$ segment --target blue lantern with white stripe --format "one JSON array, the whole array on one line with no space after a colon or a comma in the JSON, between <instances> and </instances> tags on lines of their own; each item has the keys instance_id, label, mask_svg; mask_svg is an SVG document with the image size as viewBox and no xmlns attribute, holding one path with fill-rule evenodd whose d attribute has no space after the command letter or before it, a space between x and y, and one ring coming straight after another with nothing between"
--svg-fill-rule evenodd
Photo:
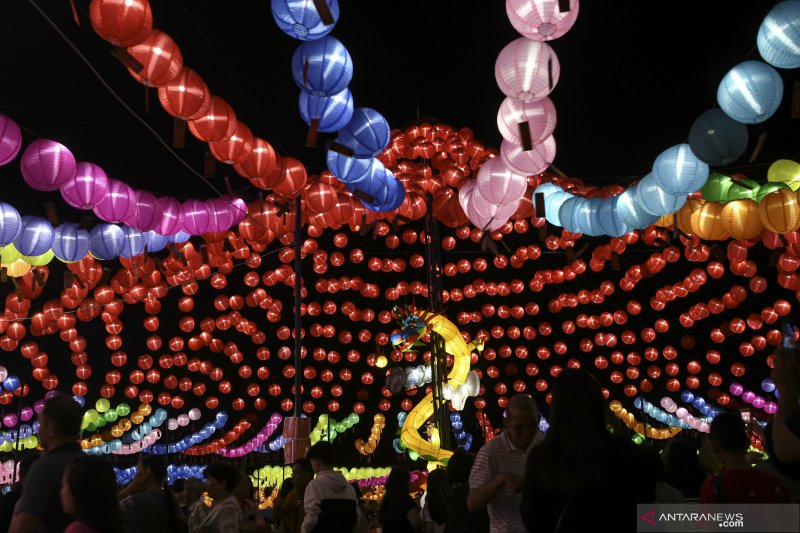
<instances>
[{"instance_id":1,"label":"blue lantern with white stripe","mask_svg":"<svg viewBox=\"0 0 800 533\"><path fill-rule=\"evenodd\" d=\"M4 202L0 202L0 246L5 246L13 242L20 234L22 227L22 221L19 212L12 206Z\"/></svg>"},{"instance_id":2,"label":"blue lantern with white stripe","mask_svg":"<svg viewBox=\"0 0 800 533\"><path fill-rule=\"evenodd\" d=\"M775 69L763 62L751 60L737 65L727 73L719 85L717 93L717 101L724 112L733 119L746 124L757 124L765 121L773 115L780 105L783 94L783 81Z\"/></svg>"},{"instance_id":3,"label":"blue lantern with white stripe","mask_svg":"<svg viewBox=\"0 0 800 533\"><path fill-rule=\"evenodd\" d=\"M339 93L329 96L317 97L301 91L298 104L301 117L309 126L313 120L318 120L318 132L337 132L346 126L352 118L354 110L354 105L351 91L346 88Z\"/></svg>"},{"instance_id":4,"label":"blue lantern with white stripe","mask_svg":"<svg viewBox=\"0 0 800 533\"><path fill-rule=\"evenodd\" d=\"M354 184L369 177L374 159L363 159L352 157L330 150L329 150L326 155L328 170L338 179L346 184Z\"/></svg>"},{"instance_id":5,"label":"blue lantern with white stripe","mask_svg":"<svg viewBox=\"0 0 800 533\"><path fill-rule=\"evenodd\" d=\"M351 121L339 132L336 142L352 150L355 157L360 158L368 158L377 156L384 150L390 141L391 133L389 125L385 118L376 110L364 107L355 109Z\"/></svg>"},{"instance_id":6,"label":"blue lantern with white stripe","mask_svg":"<svg viewBox=\"0 0 800 533\"><path fill-rule=\"evenodd\" d=\"M629 187L617 198L616 207L616 213L622 223L633 229L642 229L647 227L657 220L658 217L647 212L638 205L637 194L638 183Z\"/></svg>"},{"instance_id":7,"label":"blue lantern with white stripe","mask_svg":"<svg viewBox=\"0 0 800 533\"><path fill-rule=\"evenodd\" d=\"M123 247L120 253L120 257L124 257L126 258L142 254L144 252L145 240L143 234L137 230L130 227L126 226L122 228L124 235Z\"/></svg>"},{"instance_id":8,"label":"blue lantern with white stripe","mask_svg":"<svg viewBox=\"0 0 800 533\"><path fill-rule=\"evenodd\" d=\"M679 144L665 150L659 155L654 163L652 173L656 183L668 193L674 195L686 195L701 189L708 179L709 167L694 154L688 144Z\"/></svg>"},{"instance_id":9,"label":"blue lantern with white stripe","mask_svg":"<svg viewBox=\"0 0 800 533\"><path fill-rule=\"evenodd\" d=\"M348 87L353 75L353 63L350 55L346 48L340 41L333 37L328 36L321 39L304 43L297 48L292 57L292 71L293 77L298 86L304 91L315 97L331 96L339 93Z\"/></svg>"},{"instance_id":10,"label":"blue lantern with white stripe","mask_svg":"<svg viewBox=\"0 0 800 533\"><path fill-rule=\"evenodd\" d=\"M164 249L169 243L167 237L157 233L153 230L143 233L143 235L147 249L151 253L155 253L160 251Z\"/></svg>"},{"instance_id":11,"label":"blue lantern with white stripe","mask_svg":"<svg viewBox=\"0 0 800 533\"><path fill-rule=\"evenodd\" d=\"M271 0L271 7L272 14L279 28L288 35L298 40L309 41L322 38L332 31L339 16L339 6L337 0L325 0L333 20L333 24L327 25L323 22L313 0Z\"/></svg>"},{"instance_id":12,"label":"blue lantern with white stripe","mask_svg":"<svg viewBox=\"0 0 800 533\"><path fill-rule=\"evenodd\" d=\"M59 225L55 230L55 236L52 249L56 257L60 260L66 262L73 262L78 261L87 255L90 248L90 241L89 232L75 224L69 223Z\"/></svg>"},{"instance_id":13,"label":"blue lantern with white stripe","mask_svg":"<svg viewBox=\"0 0 800 533\"><path fill-rule=\"evenodd\" d=\"M757 35L757 45L759 52L766 62L775 67L789 69L800 67L800 0L787 0L779 3L771 10L762 22Z\"/></svg>"},{"instance_id":14,"label":"blue lantern with white stripe","mask_svg":"<svg viewBox=\"0 0 800 533\"><path fill-rule=\"evenodd\" d=\"M659 217L673 213L679 210L687 201L687 196L683 194L674 195L667 192L661 187L652 174L648 174L638 184L636 196L642 209L651 214Z\"/></svg>"},{"instance_id":15,"label":"blue lantern with white stripe","mask_svg":"<svg viewBox=\"0 0 800 533\"><path fill-rule=\"evenodd\" d=\"M104 223L96 226L90 231L90 252L97 258L103 260L110 260L118 257L123 248L125 236L121 228L114 224Z\"/></svg>"},{"instance_id":16,"label":"blue lantern with white stripe","mask_svg":"<svg viewBox=\"0 0 800 533\"><path fill-rule=\"evenodd\" d=\"M50 250L53 244L55 235L55 231L48 221L40 217L32 216L23 216L21 219L20 231L13 243L16 249L24 256L36 256L41 255Z\"/></svg>"},{"instance_id":17,"label":"blue lantern with white stripe","mask_svg":"<svg viewBox=\"0 0 800 533\"><path fill-rule=\"evenodd\" d=\"M604 234L614 237L621 237L631 230L618 216L616 210L616 206L619 196L615 196L604 200L597 211L597 221Z\"/></svg>"}]
</instances>

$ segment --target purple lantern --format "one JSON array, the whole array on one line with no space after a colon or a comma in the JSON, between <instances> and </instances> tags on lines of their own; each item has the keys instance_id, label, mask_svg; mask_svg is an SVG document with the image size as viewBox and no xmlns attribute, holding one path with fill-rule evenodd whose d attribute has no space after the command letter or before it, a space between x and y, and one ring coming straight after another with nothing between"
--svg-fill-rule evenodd
<instances>
[{"instance_id":1,"label":"purple lantern","mask_svg":"<svg viewBox=\"0 0 800 533\"><path fill-rule=\"evenodd\" d=\"M107 192L109 185L109 180L103 169L93 163L85 162L78 162L76 166L76 170L73 176L60 187L60 191L63 198L68 204L76 208L84 210L92 209L103 199Z\"/></svg>"},{"instance_id":2,"label":"purple lantern","mask_svg":"<svg viewBox=\"0 0 800 533\"><path fill-rule=\"evenodd\" d=\"M205 201L194 199L188 199L182 205L182 214L184 230L188 233L194 235L199 235L208 231L210 223L210 216L211 210L209 205Z\"/></svg>"},{"instance_id":3,"label":"purple lantern","mask_svg":"<svg viewBox=\"0 0 800 533\"><path fill-rule=\"evenodd\" d=\"M55 229L55 237L52 249L57 258L65 262L73 262L82 259L89 251L90 245L89 232L84 229L80 229L77 224L66 223L59 226Z\"/></svg>"},{"instance_id":4,"label":"purple lantern","mask_svg":"<svg viewBox=\"0 0 800 533\"><path fill-rule=\"evenodd\" d=\"M8 163L14 159L21 149L22 142L22 138L20 129L16 122L6 116L0 114L0 166Z\"/></svg>"},{"instance_id":5,"label":"purple lantern","mask_svg":"<svg viewBox=\"0 0 800 533\"><path fill-rule=\"evenodd\" d=\"M55 231L48 221L40 217L30 216L23 216L21 219L21 230L14 242L14 246L22 255L29 256L37 256L43 254L52 248Z\"/></svg>"},{"instance_id":6,"label":"purple lantern","mask_svg":"<svg viewBox=\"0 0 800 533\"><path fill-rule=\"evenodd\" d=\"M157 210L161 215L158 225L154 230L161 235L170 235L182 230L183 226L182 219L182 211L180 202L171 197L163 197L157 199Z\"/></svg>"},{"instance_id":7,"label":"purple lantern","mask_svg":"<svg viewBox=\"0 0 800 533\"><path fill-rule=\"evenodd\" d=\"M148 191L140 190L135 191L136 205L135 216L125 222L129 225L141 231L149 231L155 229L158 225L160 220L160 216L157 205L157 197Z\"/></svg>"},{"instance_id":8,"label":"purple lantern","mask_svg":"<svg viewBox=\"0 0 800 533\"><path fill-rule=\"evenodd\" d=\"M247 210L247 206L243 199L238 197L233 197L235 198L229 200L229 209L233 217L231 223L228 227L234 226L239 224L248 214Z\"/></svg>"},{"instance_id":9,"label":"purple lantern","mask_svg":"<svg viewBox=\"0 0 800 533\"><path fill-rule=\"evenodd\" d=\"M209 219L208 232L218 232L227 230L232 224L233 218L233 214L230 203L226 198L214 198L206 201L209 211Z\"/></svg>"},{"instance_id":10,"label":"purple lantern","mask_svg":"<svg viewBox=\"0 0 800 533\"><path fill-rule=\"evenodd\" d=\"M97 258L101 260L109 260L117 258L122 250L124 245L125 236L123 231L119 226L112 224L99 224L90 231L90 252Z\"/></svg>"},{"instance_id":11,"label":"purple lantern","mask_svg":"<svg viewBox=\"0 0 800 533\"><path fill-rule=\"evenodd\" d=\"M74 176L76 169L76 161L73 155L66 147L55 141L44 139L40 139L31 143L24 151L21 162L21 171L24 179L29 186L39 191L52 191L57 189Z\"/></svg>"},{"instance_id":12,"label":"purple lantern","mask_svg":"<svg viewBox=\"0 0 800 533\"><path fill-rule=\"evenodd\" d=\"M139 231L133 228L125 226L122 229L124 236L122 249L119 255L126 258L142 254L144 252L145 242L143 234Z\"/></svg>"},{"instance_id":13,"label":"purple lantern","mask_svg":"<svg viewBox=\"0 0 800 533\"><path fill-rule=\"evenodd\" d=\"M109 180L107 192L101 201L97 203L93 210L98 217L107 222L122 222L131 219L135 214L136 205L135 202L135 195L133 189L124 182L111 178Z\"/></svg>"},{"instance_id":14,"label":"purple lantern","mask_svg":"<svg viewBox=\"0 0 800 533\"><path fill-rule=\"evenodd\" d=\"M22 224L22 220L20 215L16 209L9 204L0 202L0 246L4 246L14 241L20 235Z\"/></svg>"},{"instance_id":15,"label":"purple lantern","mask_svg":"<svg viewBox=\"0 0 800 533\"><path fill-rule=\"evenodd\" d=\"M148 252L154 253L158 252L162 250L166 247L169 242L165 236L159 234L154 231L149 231L143 234L143 235Z\"/></svg>"}]
</instances>

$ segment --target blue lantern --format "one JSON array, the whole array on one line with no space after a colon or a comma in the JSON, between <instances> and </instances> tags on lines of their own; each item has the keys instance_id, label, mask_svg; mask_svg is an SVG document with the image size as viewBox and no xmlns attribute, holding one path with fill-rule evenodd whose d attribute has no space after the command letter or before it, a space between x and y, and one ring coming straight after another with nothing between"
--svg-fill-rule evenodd
<instances>
[{"instance_id":1,"label":"blue lantern","mask_svg":"<svg viewBox=\"0 0 800 533\"><path fill-rule=\"evenodd\" d=\"M603 201L601 198L588 198L582 204L575 215L575 221L578 228L580 228L580 232L590 236L598 236L604 234L597 220L597 213Z\"/></svg>"},{"instance_id":2,"label":"blue lantern","mask_svg":"<svg viewBox=\"0 0 800 533\"><path fill-rule=\"evenodd\" d=\"M179 244L183 243L187 241L191 238L191 235L181 230L177 233L172 235L167 235L167 240L172 243Z\"/></svg>"},{"instance_id":3,"label":"blue lantern","mask_svg":"<svg viewBox=\"0 0 800 533\"><path fill-rule=\"evenodd\" d=\"M321 39L304 43L297 48L292 57L292 71L293 77L298 86L304 91L315 97L331 96L339 93L348 87L353 75L353 63L349 53L343 44L333 37L329 36Z\"/></svg>"},{"instance_id":4,"label":"blue lantern","mask_svg":"<svg viewBox=\"0 0 800 533\"><path fill-rule=\"evenodd\" d=\"M394 177L392 173L386 169L384 165L379 160L375 159L371 166L369 176L355 183L345 183L347 190L355 194L359 192L363 193L362 196L366 195L372 198L372 200L366 199L371 203L379 205L385 204L389 199L389 179Z\"/></svg>"},{"instance_id":5,"label":"blue lantern","mask_svg":"<svg viewBox=\"0 0 800 533\"><path fill-rule=\"evenodd\" d=\"M353 150L353 155L358 158L365 158L374 157L381 153L389 143L391 136L389 124L381 114L370 108L356 108L350 122L339 133L336 142Z\"/></svg>"},{"instance_id":6,"label":"blue lantern","mask_svg":"<svg viewBox=\"0 0 800 533\"><path fill-rule=\"evenodd\" d=\"M652 174L656 183L668 193L674 195L687 195L701 189L708 179L709 171L708 165L699 159L691 150L689 144L680 144L667 149L658 156L654 162Z\"/></svg>"},{"instance_id":7,"label":"blue lantern","mask_svg":"<svg viewBox=\"0 0 800 533\"><path fill-rule=\"evenodd\" d=\"M8 391L14 391L19 388L21 383L19 378L16 376L8 376L3 383L3 387Z\"/></svg>"},{"instance_id":8,"label":"blue lantern","mask_svg":"<svg viewBox=\"0 0 800 533\"><path fill-rule=\"evenodd\" d=\"M30 216L23 216L21 219L21 225L20 232L14 242L15 247L23 256L36 256L41 255L50 250L53 244L55 233L53 228L48 221L40 217Z\"/></svg>"},{"instance_id":9,"label":"blue lantern","mask_svg":"<svg viewBox=\"0 0 800 533\"><path fill-rule=\"evenodd\" d=\"M686 403L690 403L694 401L694 395L691 391L687 390L685 390L681 392L681 400Z\"/></svg>"},{"instance_id":10,"label":"blue lantern","mask_svg":"<svg viewBox=\"0 0 800 533\"><path fill-rule=\"evenodd\" d=\"M580 233L583 231L579 226L577 220L578 214L586 200L585 198L578 196L574 196L564 201L559 209L558 216L562 227L573 233Z\"/></svg>"},{"instance_id":11,"label":"blue lantern","mask_svg":"<svg viewBox=\"0 0 800 533\"><path fill-rule=\"evenodd\" d=\"M137 230L127 226L122 227L124 235L123 247L119 255L126 258L142 254L144 252L145 240L143 234Z\"/></svg>"},{"instance_id":12,"label":"blue lantern","mask_svg":"<svg viewBox=\"0 0 800 533\"><path fill-rule=\"evenodd\" d=\"M638 205L637 197L637 190L638 184L627 188L617 199L616 208L617 215L622 223L633 229L643 229L656 221L658 217L647 212Z\"/></svg>"},{"instance_id":13,"label":"blue lantern","mask_svg":"<svg viewBox=\"0 0 800 533\"><path fill-rule=\"evenodd\" d=\"M387 177L385 182L386 184L386 191L380 193L385 199L384 203L370 202L366 199L360 198L364 206L372 211L381 212L386 212L395 210L402 204L405 198L405 190L403 186L393 175L390 171L386 170Z\"/></svg>"},{"instance_id":14,"label":"blue lantern","mask_svg":"<svg viewBox=\"0 0 800 533\"><path fill-rule=\"evenodd\" d=\"M154 253L158 252L162 250L166 247L169 242L166 237L151 230L143 234L146 246L149 252Z\"/></svg>"},{"instance_id":15,"label":"blue lantern","mask_svg":"<svg viewBox=\"0 0 800 533\"><path fill-rule=\"evenodd\" d=\"M573 197L571 193L562 190L545 196L545 217L548 222L556 226L562 226L562 224L559 213L560 213L560 209L564 202Z\"/></svg>"},{"instance_id":16,"label":"blue lantern","mask_svg":"<svg viewBox=\"0 0 800 533\"><path fill-rule=\"evenodd\" d=\"M346 184L348 183L353 184L369 177L374 159L361 159L347 156L331 150L329 150L326 157L328 168L335 177Z\"/></svg>"},{"instance_id":17,"label":"blue lantern","mask_svg":"<svg viewBox=\"0 0 800 533\"><path fill-rule=\"evenodd\" d=\"M328 26L323 22L316 8L314 0L271 0L271 7L272 14L279 28L288 35L301 41L311 41L323 37L332 31L339 16L339 6L337 0L325 0L334 22Z\"/></svg>"},{"instance_id":18,"label":"blue lantern","mask_svg":"<svg viewBox=\"0 0 800 533\"><path fill-rule=\"evenodd\" d=\"M354 111L352 94L349 89L345 89L339 93L326 97L318 97L310 95L302 90L299 97L299 109L302 118L309 126L314 119L319 121L317 129L321 132L336 132L346 126L351 120Z\"/></svg>"},{"instance_id":19,"label":"blue lantern","mask_svg":"<svg viewBox=\"0 0 800 533\"><path fill-rule=\"evenodd\" d=\"M4 246L13 242L20 234L22 226L22 221L19 212L12 206L4 202L0 202L0 246Z\"/></svg>"},{"instance_id":20,"label":"blue lantern","mask_svg":"<svg viewBox=\"0 0 800 533\"><path fill-rule=\"evenodd\" d=\"M89 252L90 244L89 232L75 224L67 223L58 226L55 230L55 236L52 249L56 257L62 261L67 262L79 261Z\"/></svg>"},{"instance_id":21,"label":"blue lantern","mask_svg":"<svg viewBox=\"0 0 800 533\"><path fill-rule=\"evenodd\" d=\"M693 124L689 133L689 144L693 153L701 160L711 166L724 166L734 162L742 156L748 144L748 131L745 125L732 119L720 109L711 109L700 115Z\"/></svg>"},{"instance_id":22,"label":"blue lantern","mask_svg":"<svg viewBox=\"0 0 800 533\"><path fill-rule=\"evenodd\" d=\"M90 252L97 258L101 260L110 260L118 257L123 248L125 236L121 228L114 224L104 223L96 226L90 232Z\"/></svg>"},{"instance_id":23,"label":"blue lantern","mask_svg":"<svg viewBox=\"0 0 800 533\"><path fill-rule=\"evenodd\" d=\"M739 64L729 71L720 83L717 93L717 101L724 112L733 119L746 124L755 124L763 122L773 115L779 106L783 95L783 81L775 69L763 62L750 60Z\"/></svg>"},{"instance_id":24,"label":"blue lantern","mask_svg":"<svg viewBox=\"0 0 800 533\"><path fill-rule=\"evenodd\" d=\"M597 212L597 221L604 234L614 237L621 237L631 230L619 217L616 212L616 206L619 196L614 196L603 201Z\"/></svg>"},{"instance_id":25,"label":"blue lantern","mask_svg":"<svg viewBox=\"0 0 800 533\"><path fill-rule=\"evenodd\" d=\"M637 189L637 198L642 209L651 214L659 217L676 212L687 202L687 196L683 194L674 195L667 192L658 184L652 174L648 174L639 183Z\"/></svg>"},{"instance_id":26,"label":"blue lantern","mask_svg":"<svg viewBox=\"0 0 800 533\"><path fill-rule=\"evenodd\" d=\"M775 67L789 69L800 67L800 0L788 0L777 4L768 14L762 22L757 35L757 46L760 53L766 62Z\"/></svg>"}]
</instances>

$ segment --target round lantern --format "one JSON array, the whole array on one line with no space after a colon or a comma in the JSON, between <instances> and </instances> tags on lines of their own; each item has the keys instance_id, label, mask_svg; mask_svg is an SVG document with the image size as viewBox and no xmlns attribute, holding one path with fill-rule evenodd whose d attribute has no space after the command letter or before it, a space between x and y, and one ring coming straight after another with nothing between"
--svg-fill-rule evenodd
<instances>
[{"instance_id":1,"label":"round lantern","mask_svg":"<svg viewBox=\"0 0 800 533\"><path fill-rule=\"evenodd\" d=\"M77 224L66 223L59 226L55 229L55 235L52 247L53 251L58 259L64 262L73 262L82 259L89 251L90 245L89 232L84 229L80 229Z\"/></svg>"},{"instance_id":2,"label":"round lantern","mask_svg":"<svg viewBox=\"0 0 800 533\"><path fill-rule=\"evenodd\" d=\"M151 10L147 0L92 0L90 6L90 18L92 26L98 35L115 46L128 47L133 46L142 42L148 37L152 30L153 23Z\"/></svg>"},{"instance_id":3,"label":"round lantern","mask_svg":"<svg viewBox=\"0 0 800 533\"><path fill-rule=\"evenodd\" d=\"M107 222L119 222L130 221L135 214L136 205L135 200L135 194L132 188L124 182L111 178L108 181L108 187L106 193L102 199L94 206L93 211L99 218Z\"/></svg>"},{"instance_id":4,"label":"round lantern","mask_svg":"<svg viewBox=\"0 0 800 533\"><path fill-rule=\"evenodd\" d=\"M476 181L476 188L486 200L497 205L502 205L517 202L525 193L527 189L527 179L509 170L500 158L495 157L486 161L479 170Z\"/></svg>"},{"instance_id":5,"label":"round lantern","mask_svg":"<svg viewBox=\"0 0 800 533\"><path fill-rule=\"evenodd\" d=\"M156 253L162 250L166 247L169 242L167 237L153 231L149 231L143 234L144 240L148 251L152 253Z\"/></svg>"},{"instance_id":6,"label":"round lantern","mask_svg":"<svg viewBox=\"0 0 800 533\"><path fill-rule=\"evenodd\" d=\"M336 142L352 150L355 157L360 158L375 157L385 149L391 138L391 131L388 123L382 115L372 108L355 108L351 121L339 132Z\"/></svg>"},{"instance_id":7,"label":"round lantern","mask_svg":"<svg viewBox=\"0 0 800 533\"><path fill-rule=\"evenodd\" d=\"M125 220L127 224L140 231L149 231L156 228L160 220L160 214L157 210L157 197L148 191L138 190L135 193L135 215Z\"/></svg>"},{"instance_id":8,"label":"round lantern","mask_svg":"<svg viewBox=\"0 0 800 533\"><path fill-rule=\"evenodd\" d=\"M758 209L760 220L767 229L777 234L782 234L786 232L797 230L800 226L800 203L798 200L797 194L789 189L779 189L765 196L758 205Z\"/></svg>"},{"instance_id":9,"label":"round lantern","mask_svg":"<svg viewBox=\"0 0 800 533\"><path fill-rule=\"evenodd\" d=\"M630 227L625 224L617 214L617 203L620 196L614 196L603 201L597 211L597 221L604 234L613 237L620 237L630 231Z\"/></svg>"},{"instance_id":10,"label":"round lantern","mask_svg":"<svg viewBox=\"0 0 800 533\"><path fill-rule=\"evenodd\" d=\"M762 22L757 35L757 45L759 52L766 62L775 67L789 69L800 67L800 1L794 0L782 1L774 6Z\"/></svg>"},{"instance_id":11,"label":"round lantern","mask_svg":"<svg viewBox=\"0 0 800 533\"><path fill-rule=\"evenodd\" d=\"M467 200L467 204L465 210L469 219L476 227L489 232L495 231L504 225L517 209L521 197L515 202L503 205L499 205L492 203L483 197L477 190L473 189L472 193Z\"/></svg>"},{"instance_id":12,"label":"round lantern","mask_svg":"<svg viewBox=\"0 0 800 533\"><path fill-rule=\"evenodd\" d=\"M343 183L349 183L353 184L369 177L373 163L378 160L372 159L363 159L347 156L331 150L328 150L326 158L328 168L333 175Z\"/></svg>"},{"instance_id":13,"label":"round lantern","mask_svg":"<svg viewBox=\"0 0 800 533\"><path fill-rule=\"evenodd\" d=\"M719 240L726 234L726 227L722 220L723 205L716 202L705 202L697 209L691 212L689 219L691 227L690 233L694 234L705 240Z\"/></svg>"},{"instance_id":14,"label":"round lantern","mask_svg":"<svg viewBox=\"0 0 800 533\"><path fill-rule=\"evenodd\" d=\"M70 179L76 172L76 162L72 153L64 146L54 141L45 139L40 139L30 143L23 154L20 165L23 178L31 188L41 191L52 191L57 189Z\"/></svg>"},{"instance_id":15,"label":"round lantern","mask_svg":"<svg viewBox=\"0 0 800 533\"><path fill-rule=\"evenodd\" d=\"M767 172L767 177L769 182L781 183L785 183L791 187L795 192L800 186L800 164L794 161L786 159L780 159L771 164Z\"/></svg>"},{"instance_id":16,"label":"round lantern","mask_svg":"<svg viewBox=\"0 0 800 533\"><path fill-rule=\"evenodd\" d=\"M353 63L349 53L344 45L338 40L331 36L327 36L320 39L303 43L297 48L292 57L292 73L295 83L305 92L314 97L332 96L346 90L353 76Z\"/></svg>"},{"instance_id":17,"label":"round lantern","mask_svg":"<svg viewBox=\"0 0 800 533\"><path fill-rule=\"evenodd\" d=\"M133 228L126 226L122 227L123 235L123 246L118 256L126 258L142 254L144 252L145 242L143 234L139 231Z\"/></svg>"},{"instance_id":18,"label":"round lantern","mask_svg":"<svg viewBox=\"0 0 800 533\"><path fill-rule=\"evenodd\" d=\"M22 137L20 128L15 121L4 115L0 115L0 166L7 164L14 159L21 149L22 143Z\"/></svg>"},{"instance_id":19,"label":"round lantern","mask_svg":"<svg viewBox=\"0 0 800 533\"><path fill-rule=\"evenodd\" d=\"M627 188L617 199L616 208L617 215L622 223L633 229L643 229L652 224L658 219L658 215L653 215L644 210L639 204L637 198L637 193L638 183Z\"/></svg>"},{"instance_id":20,"label":"round lantern","mask_svg":"<svg viewBox=\"0 0 800 533\"><path fill-rule=\"evenodd\" d=\"M755 124L763 122L773 115L779 106L783 95L783 81L775 69L763 62L750 60L737 65L727 73L719 85L717 93L717 101L724 112L736 121L746 124Z\"/></svg>"},{"instance_id":21,"label":"round lantern","mask_svg":"<svg viewBox=\"0 0 800 533\"><path fill-rule=\"evenodd\" d=\"M176 79L183 69L183 61L181 52L177 45L170 36L161 31L154 29L144 41L134 46L128 48L128 52L142 65L142 69L138 72L128 69L132 76L140 82L149 87L159 87L167 84Z\"/></svg>"},{"instance_id":22,"label":"round lantern","mask_svg":"<svg viewBox=\"0 0 800 533\"><path fill-rule=\"evenodd\" d=\"M685 204L687 197L685 194L671 194L661 187L652 174L648 174L638 183L637 190L637 198L642 209L652 215L661 216L671 214L677 211Z\"/></svg>"},{"instance_id":23,"label":"round lantern","mask_svg":"<svg viewBox=\"0 0 800 533\"><path fill-rule=\"evenodd\" d=\"M120 254L124 245L125 236L123 231L119 226L112 224L99 224L90 231L90 252L97 258L103 260L109 260L117 258Z\"/></svg>"},{"instance_id":24,"label":"round lantern","mask_svg":"<svg viewBox=\"0 0 800 533\"><path fill-rule=\"evenodd\" d=\"M579 0L568 0L564 2L557 0L506 0L506 10L509 20L514 28L525 37L537 41L543 41L556 39L567 33L577 20L579 9Z\"/></svg>"},{"instance_id":25,"label":"round lantern","mask_svg":"<svg viewBox=\"0 0 800 533\"><path fill-rule=\"evenodd\" d=\"M289 36L302 41L310 41L321 38L332 31L339 17L339 6L337 0L324 0L333 20L328 26L322 19L313 0L271 0L271 8L272 14L279 28Z\"/></svg>"},{"instance_id":26,"label":"round lantern","mask_svg":"<svg viewBox=\"0 0 800 533\"><path fill-rule=\"evenodd\" d=\"M37 256L45 253L51 248L54 240L54 230L48 221L42 218L33 216L23 216L21 219L20 233L14 241L14 247L24 256Z\"/></svg>"},{"instance_id":27,"label":"round lantern","mask_svg":"<svg viewBox=\"0 0 800 533\"><path fill-rule=\"evenodd\" d=\"M211 94L204 80L192 69L185 66L175 79L159 88L158 92L159 100L167 113L177 118L185 120L193 120L201 118L208 110L211 104Z\"/></svg>"},{"instance_id":28,"label":"round lantern","mask_svg":"<svg viewBox=\"0 0 800 533\"><path fill-rule=\"evenodd\" d=\"M556 152L556 145L554 137L551 135L540 143L534 144L530 150L525 150L522 146L514 144L505 139L501 144L501 157L507 167L511 170L523 176L527 176L539 174L543 172L548 168L555 158Z\"/></svg>"},{"instance_id":29,"label":"round lantern","mask_svg":"<svg viewBox=\"0 0 800 533\"><path fill-rule=\"evenodd\" d=\"M252 153L253 141L253 136L251 131L245 123L238 121L235 132L226 140L218 143L210 142L209 147L211 152L215 158L224 163L229 164L240 163L247 159Z\"/></svg>"},{"instance_id":30,"label":"round lantern","mask_svg":"<svg viewBox=\"0 0 800 533\"><path fill-rule=\"evenodd\" d=\"M273 176L276 172L280 170L280 163L277 155L271 144L261 138L255 137L252 143L252 149L250 155L245 159L238 163L234 163L234 169L242 176L253 179L267 179Z\"/></svg>"},{"instance_id":31,"label":"round lantern","mask_svg":"<svg viewBox=\"0 0 800 533\"><path fill-rule=\"evenodd\" d=\"M209 206L204 201L195 199L189 199L182 203L182 216L184 231L193 235L199 235L208 231L210 220L210 211Z\"/></svg>"},{"instance_id":32,"label":"round lantern","mask_svg":"<svg viewBox=\"0 0 800 533\"><path fill-rule=\"evenodd\" d=\"M557 84L560 72L560 66L557 56L547 44L531 40L523 37L515 40L508 44L499 54L495 66L495 77L500 90L507 96L515 98L523 102L529 102L540 99L548 95Z\"/></svg>"},{"instance_id":33,"label":"round lantern","mask_svg":"<svg viewBox=\"0 0 800 533\"><path fill-rule=\"evenodd\" d=\"M506 97L498 110L497 122L498 128L503 138L517 145L523 144L519 128L526 128L532 143L539 143L551 135L556 127L556 109L550 97L530 102L524 102L511 97Z\"/></svg>"},{"instance_id":34,"label":"round lantern","mask_svg":"<svg viewBox=\"0 0 800 533\"><path fill-rule=\"evenodd\" d=\"M204 115L194 120L189 121L188 125L191 133L197 138L205 142L222 142L231 138L236 131L238 123L235 112L225 100L215 95L212 95L209 107Z\"/></svg>"},{"instance_id":35,"label":"round lantern","mask_svg":"<svg viewBox=\"0 0 800 533\"><path fill-rule=\"evenodd\" d=\"M318 132L335 132L345 127L352 118L354 109L352 95L350 89L345 89L339 93L324 97L318 97L310 95L304 91L300 93L298 106L303 120L310 125L313 120L318 120Z\"/></svg>"},{"instance_id":36,"label":"round lantern","mask_svg":"<svg viewBox=\"0 0 800 533\"><path fill-rule=\"evenodd\" d=\"M12 206L4 202L0 202L0 246L5 246L13 242L20 234L22 227L22 218L17 210Z\"/></svg>"},{"instance_id":37,"label":"round lantern","mask_svg":"<svg viewBox=\"0 0 800 533\"><path fill-rule=\"evenodd\" d=\"M691 150L689 144L680 144L663 151L656 159L653 165L653 176L657 184L663 188L665 192L674 195L686 195L701 189L707 180L709 173L708 165L699 159Z\"/></svg>"},{"instance_id":38,"label":"round lantern","mask_svg":"<svg viewBox=\"0 0 800 533\"><path fill-rule=\"evenodd\" d=\"M720 109L711 109L700 115L693 124L689 133L689 145L693 153L702 161L711 166L724 166L734 162L741 157L747 147L748 141L748 131L745 125L732 119Z\"/></svg>"},{"instance_id":39,"label":"round lantern","mask_svg":"<svg viewBox=\"0 0 800 533\"><path fill-rule=\"evenodd\" d=\"M760 237L764 227L760 219L758 205L755 201L748 199L736 200L725 204L722 211L722 219L723 223L731 237L738 239L748 240Z\"/></svg>"},{"instance_id":40,"label":"round lantern","mask_svg":"<svg viewBox=\"0 0 800 533\"><path fill-rule=\"evenodd\" d=\"M27 274L31 269L31 265L20 259L6 265L7 274L11 277L16 278L21 277Z\"/></svg>"},{"instance_id":41,"label":"round lantern","mask_svg":"<svg viewBox=\"0 0 800 533\"><path fill-rule=\"evenodd\" d=\"M78 162L73 176L60 186L60 192L63 199L70 205L78 209L85 210L91 209L99 203L105 196L109 185L109 180L103 169L93 163L83 162Z\"/></svg>"}]
</instances>

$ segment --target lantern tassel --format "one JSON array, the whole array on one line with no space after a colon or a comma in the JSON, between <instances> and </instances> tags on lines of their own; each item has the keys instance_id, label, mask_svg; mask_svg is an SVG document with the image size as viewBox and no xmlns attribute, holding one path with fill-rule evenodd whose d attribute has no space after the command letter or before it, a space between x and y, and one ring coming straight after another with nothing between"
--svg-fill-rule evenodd
<instances>
[{"instance_id":1,"label":"lantern tassel","mask_svg":"<svg viewBox=\"0 0 800 533\"><path fill-rule=\"evenodd\" d=\"M186 130L186 121L176 118L174 122L173 133L173 148L184 148L185 144Z\"/></svg>"},{"instance_id":2,"label":"lantern tassel","mask_svg":"<svg viewBox=\"0 0 800 533\"><path fill-rule=\"evenodd\" d=\"M75 5L74 0L70 0L70 5L74 21L78 27L81 27L81 25L77 10Z\"/></svg>"},{"instance_id":3,"label":"lantern tassel","mask_svg":"<svg viewBox=\"0 0 800 533\"><path fill-rule=\"evenodd\" d=\"M335 21L325 0L314 0L314 4L321 19L324 24L329 26L335 23Z\"/></svg>"},{"instance_id":4,"label":"lantern tassel","mask_svg":"<svg viewBox=\"0 0 800 533\"><path fill-rule=\"evenodd\" d=\"M312 120L307 133L305 144L306 147L313 148L317 147L318 143L318 132L320 120L319 118L314 118Z\"/></svg>"}]
</instances>

